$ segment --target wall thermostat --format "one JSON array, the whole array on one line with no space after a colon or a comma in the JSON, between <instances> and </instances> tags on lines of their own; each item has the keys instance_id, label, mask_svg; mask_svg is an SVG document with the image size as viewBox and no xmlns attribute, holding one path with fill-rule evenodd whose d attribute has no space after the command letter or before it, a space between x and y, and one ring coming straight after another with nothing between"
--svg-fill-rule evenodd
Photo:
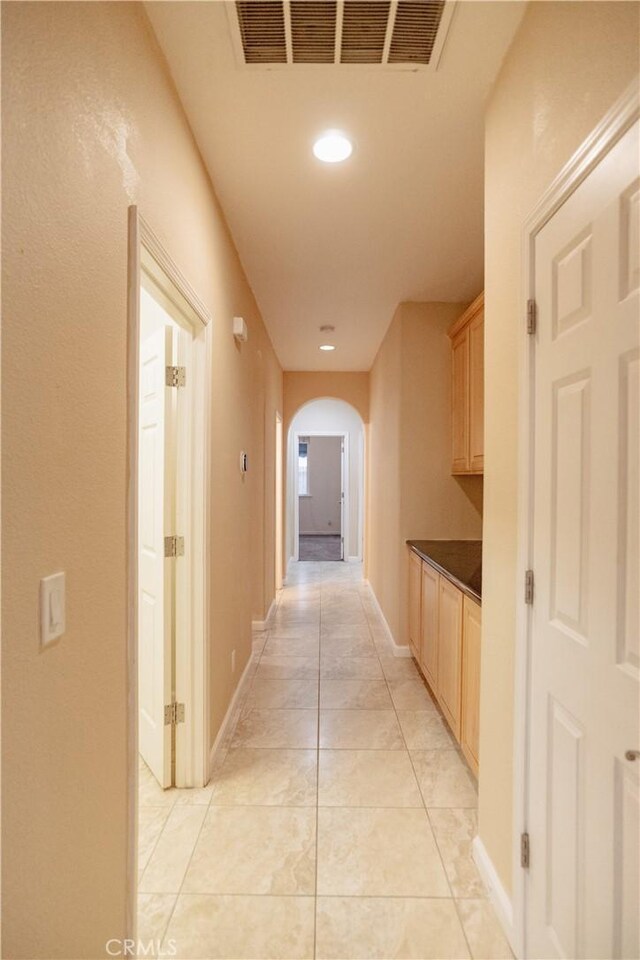
<instances>
[{"instance_id":1,"label":"wall thermostat","mask_svg":"<svg viewBox=\"0 0 640 960\"><path fill-rule=\"evenodd\" d=\"M240 317L233 317L233 334L236 340L240 342L246 342L248 339L248 330L244 318Z\"/></svg>"},{"instance_id":2,"label":"wall thermostat","mask_svg":"<svg viewBox=\"0 0 640 960\"><path fill-rule=\"evenodd\" d=\"M240 454L240 470L242 474L246 473L248 469L248 462L247 453L243 451Z\"/></svg>"}]
</instances>

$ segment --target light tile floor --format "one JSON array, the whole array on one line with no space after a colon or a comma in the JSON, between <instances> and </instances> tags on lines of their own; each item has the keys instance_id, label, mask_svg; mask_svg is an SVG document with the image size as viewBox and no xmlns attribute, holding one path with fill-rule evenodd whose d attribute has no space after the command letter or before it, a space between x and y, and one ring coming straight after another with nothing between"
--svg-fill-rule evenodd
<instances>
[{"instance_id":1,"label":"light tile floor","mask_svg":"<svg viewBox=\"0 0 640 960\"><path fill-rule=\"evenodd\" d=\"M159 956L173 953L183 960L271 960L276 958L340 960L427 960L431 958L498 960L512 956L491 908L471 856L471 842L476 831L476 790L474 782L412 659L394 658L358 565L336 563L294 564L268 631L254 637L254 656L210 784L201 790L161 790L143 763L140 774L139 899L138 938L163 943Z\"/></svg>"}]
</instances>

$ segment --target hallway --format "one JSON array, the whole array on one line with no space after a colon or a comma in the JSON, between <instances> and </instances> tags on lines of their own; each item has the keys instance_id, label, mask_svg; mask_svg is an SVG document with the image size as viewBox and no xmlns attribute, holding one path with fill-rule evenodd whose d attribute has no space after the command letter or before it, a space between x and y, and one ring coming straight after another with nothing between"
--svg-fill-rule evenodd
<instances>
[{"instance_id":1,"label":"hallway","mask_svg":"<svg viewBox=\"0 0 640 960\"><path fill-rule=\"evenodd\" d=\"M174 939L177 957L229 960L279 958L479 958L511 958L471 858L470 843L476 832L476 788L412 660L393 657L358 564L291 564L288 584L282 591L268 631L254 638L254 656L211 783L201 791L161 790L143 767L140 782L140 829L139 938L161 940L166 951Z\"/></svg>"}]
</instances>

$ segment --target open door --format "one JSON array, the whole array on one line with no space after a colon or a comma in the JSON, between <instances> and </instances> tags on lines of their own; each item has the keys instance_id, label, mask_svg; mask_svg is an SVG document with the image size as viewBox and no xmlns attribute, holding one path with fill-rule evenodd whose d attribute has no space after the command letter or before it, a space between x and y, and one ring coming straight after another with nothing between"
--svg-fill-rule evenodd
<instances>
[{"instance_id":1,"label":"open door","mask_svg":"<svg viewBox=\"0 0 640 960\"><path fill-rule=\"evenodd\" d=\"M166 367L171 364L173 331L163 326L140 343L140 425L138 459L139 480L138 625L139 752L163 788L171 785L171 724L165 724L165 705L172 702L172 565L165 561L165 532L170 526L172 478L170 474L173 458L167 455L171 447L172 397L166 382Z\"/></svg>"}]
</instances>

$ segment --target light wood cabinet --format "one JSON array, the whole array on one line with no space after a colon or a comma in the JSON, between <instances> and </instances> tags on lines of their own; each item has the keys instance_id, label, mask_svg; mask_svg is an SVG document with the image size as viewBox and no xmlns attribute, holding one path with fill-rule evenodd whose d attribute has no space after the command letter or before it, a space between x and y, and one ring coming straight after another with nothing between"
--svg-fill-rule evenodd
<instances>
[{"instance_id":1,"label":"light wood cabinet","mask_svg":"<svg viewBox=\"0 0 640 960\"><path fill-rule=\"evenodd\" d=\"M421 600L422 562L419 556L412 551L409 551L409 609L408 613L409 643L413 655L420 663L421 625Z\"/></svg>"},{"instance_id":2,"label":"light wood cabinet","mask_svg":"<svg viewBox=\"0 0 640 960\"><path fill-rule=\"evenodd\" d=\"M472 771L477 777L479 766L479 724L481 637L481 605L467 596L445 576L409 548L409 641L411 652L437 700L447 722L459 743Z\"/></svg>"},{"instance_id":3,"label":"light wood cabinet","mask_svg":"<svg viewBox=\"0 0 640 960\"><path fill-rule=\"evenodd\" d=\"M452 429L453 433L452 460L452 473L467 473L469 464L469 420L468 416L469 402L469 340L468 331L465 327L452 341Z\"/></svg>"},{"instance_id":4,"label":"light wood cabinet","mask_svg":"<svg viewBox=\"0 0 640 960\"><path fill-rule=\"evenodd\" d=\"M452 474L483 474L484 426L484 293L480 295L448 330L452 345Z\"/></svg>"},{"instance_id":5,"label":"light wood cabinet","mask_svg":"<svg viewBox=\"0 0 640 960\"><path fill-rule=\"evenodd\" d=\"M462 658L462 628L463 594L444 577L439 577L438 629L438 657L437 694L440 705L457 739L460 739L461 666Z\"/></svg>"},{"instance_id":6,"label":"light wood cabinet","mask_svg":"<svg viewBox=\"0 0 640 960\"><path fill-rule=\"evenodd\" d=\"M422 562L422 586L421 595L422 612L420 656L419 661L426 679L434 691L437 689L438 665L438 618L439 596L439 573L427 563Z\"/></svg>"},{"instance_id":7,"label":"light wood cabinet","mask_svg":"<svg viewBox=\"0 0 640 960\"><path fill-rule=\"evenodd\" d=\"M484 466L484 312L479 312L468 325L469 375L469 398L468 402L469 416L469 470L473 473L482 473Z\"/></svg>"},{"instance_id":8,"label":"light wood cabinet","mask_svg":"<svg viewBox=\"0 0 640 960\"><path fill-rule=\"evenodd\" d=\"M463 603L462 647L461 731L460 736L461 747L470 766L477 777L479 764L479 725L480 679L481 625L481 607L465 595Z\"/></svg>"}]
</instances>

